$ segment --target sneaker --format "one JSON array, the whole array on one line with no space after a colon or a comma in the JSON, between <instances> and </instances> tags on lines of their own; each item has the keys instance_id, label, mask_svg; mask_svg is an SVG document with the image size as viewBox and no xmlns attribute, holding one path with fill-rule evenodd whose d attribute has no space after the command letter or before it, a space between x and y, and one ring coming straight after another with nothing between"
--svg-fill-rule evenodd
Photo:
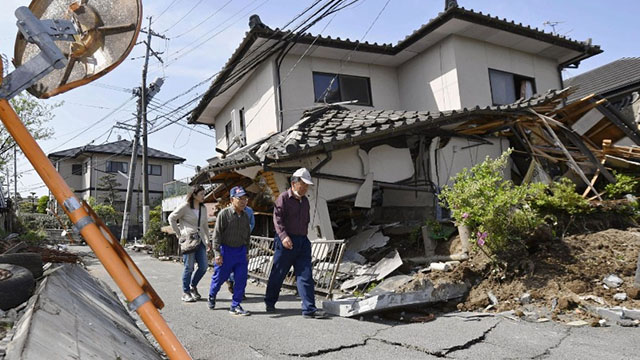
<instances>
[{"instance_id":1,"label":"sneaker","mask_svg":"<svg viewBox=\"0 0 640 360\"><path fill-rule=\"evenodd\" d=\"M195 301L198 301L202 299L202 296L198 293L197 288L193 287L190 287L190 293L192 297L193 297Z\"/></svg>"},{"instance_id":2,"label":"sneaker","mask_svg":"<svg viewBox=\"0 0 640 360\"><path fill-rule=\"evenodd\" d=\"M196 301L190 293L184 293L182 297L182 301L185 302L194 302Z\"/></svg>"},{"instance_id":3,"label":"sneaker","mask_svg":"<svg viewBox=\"0 0 640 360\"><path fill-rule=\"evenodd\" d=\"M208 300L208 307L209 309L213 309L215 308L215 304L216 302L215 298L209 297Z\"/></svg>"},{"instance_id":4,"label":"sneaker","mask_svg":"<svg viewBox=\"0 0 640 360\"><path fill-rule=\"evenodd\" d=\"M325 311L319 309L311 313L305 314L303 314L303 318L312 319L326 319L329 317L328 316Z\"/></svg>"},{"instance_id":5,"label":"sneaker","mask_svg":"<svg viewBox=\"0 0 640 360\"><path fill-rule=\"evenodd\" d=\"M233 294L234 290L234 282L232 281L227 281L228 290L230 294Z\"/></svg>"},{"instance_id":6,"label":"sneaker","mask_svg":"<svg viewBox=\"0 0 640 360\"><path fill-rule=\"evenodd\" d=\"M275 313L276 311L276 310L275 306L266 305L266 312L269 313Z\"/></svg>"},{"instance_id":7,"label":"sneaker","mask_svg":"<svg viewBox=\"0 0 640 360\"><path fill-rule=\"evenodd\" d=\"M247 316L251 315L249 311L244 310L240 305L236 305L238 306L232 306L229 311L230 314L241 316Z\"/></svg>"}]
</instances>

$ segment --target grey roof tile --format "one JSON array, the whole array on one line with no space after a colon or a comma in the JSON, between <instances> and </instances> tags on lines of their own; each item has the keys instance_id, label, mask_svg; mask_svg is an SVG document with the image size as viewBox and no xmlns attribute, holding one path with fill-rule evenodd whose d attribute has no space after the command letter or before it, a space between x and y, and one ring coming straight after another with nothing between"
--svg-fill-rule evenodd
<instances>
[{"instance_id":1,"label":"grey roof tile","mask_svg":"<svg viewBox=\"0 0 640 360\"><path fill-rule=\"evenodd\" d=\"M568 102L573 102L593 93L604 96L634 85L640 88L640 57L628 57L622 58L566 80L564 82L565 86L575 87L576 91L568 97Z\"/></svg>"},{"instance_id":2,"label":"grey roof tile","mask_svg":"<svg viewBox=\"0 0 640 360\"><path fill-rule=\"evenodd\" d=\"M80 147L76 147L51 153L47 156L50 158L73 158L85 153L121 154L131 156L132 142L127 140L118 140L120 141L97 145L87 145ZM148 157L152 158L165 159L181 163L185 161L186 159L152 148L148 148ZM141 145L138 150L138 155L141 156L143 151Z\"/></svg>"}]
</instances>

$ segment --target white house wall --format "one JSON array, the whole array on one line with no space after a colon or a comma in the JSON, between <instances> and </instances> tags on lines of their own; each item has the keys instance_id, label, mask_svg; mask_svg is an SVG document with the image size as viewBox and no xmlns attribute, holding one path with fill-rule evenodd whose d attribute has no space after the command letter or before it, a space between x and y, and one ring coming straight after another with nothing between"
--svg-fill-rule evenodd
<instances>
[{"instance_id":1,"label":"white house wall","mask_svg":"<svg viewBox=\"0 0 640 360\"><path fill-rule=\"evenodd\" d=\"M372 106L362 106L352 105L346 106L353 109L401 109L400 96L398 86L398 78L395 68L377 65L349 62L343 62L338 60L306 56L298 63L300 56L296 55L289 55L283 60L280 70L284 115L284 129L288 128L300 119L304 110L311 108L320 104L314 102L313 72L321 72L366 77L370 79L371 88Z\"/></svg>"},{"instance_id":2,"label":"white house wall","mask_svg":"<svg viewBox=\"0 0 640 360\"><path fill-rule=\"evenodd\" d=\"M258 67L242 87L216 116L215 128L216 136L216 147L227 150L229 146L226 141L225 134L225 125L231 121L231 114L233 110L237 111L244 108L247 144L250 144L265 136L277 132L276 101L274 93L273 61L266 61Z\"/></svg>"},{"instance_id":3,"label":"white house wall","mask_svg":"<svg viewBox=\"0 0 640 360\"><path fill-rule=\"evenodd\" d=\"M469 169L475 165L485 160L487 156L493 159L498 158L503 152L509 148L509 141L505 138L494 138L486 137L482 139L491 142L491 144L481 143L466 138L456 137L451 137L445 146L441 147L440 138L436 138L432 141L430 151L430 161L431 177L438 187L449 186L453 185L453 177L465 168ZM510 171L505 171L505 178L510 180Z\"/></svg>"},{"instance_id":4,"label":"white house wall","mask_svg":"<svg viewBox=\"0 0 640 360\"><path fill-rule=\"evenodd\" d=\"M460 107L472 108L477 105L482 106L492 105L491 90L489 76L489 68L524 76L534 78L537 93L543 93L550 89L560 89L561 85L556 62L550 59L466 37L454 36L449 38L454 52L460 91Z\"/></svg>"},{"instance_id":5,"label":"white house wall","mask_svg":"<svg viewBox=\"0 0 640 360\"><path fill-rule=\"evenodd\" d=\"M459 85L456 64L456 57L454 43L452 37L449 37L414 57L400 66L397 71L399 85L400 103L401 109L416 111L441 111L461 108Z\"/></svg>"}]
</instances>

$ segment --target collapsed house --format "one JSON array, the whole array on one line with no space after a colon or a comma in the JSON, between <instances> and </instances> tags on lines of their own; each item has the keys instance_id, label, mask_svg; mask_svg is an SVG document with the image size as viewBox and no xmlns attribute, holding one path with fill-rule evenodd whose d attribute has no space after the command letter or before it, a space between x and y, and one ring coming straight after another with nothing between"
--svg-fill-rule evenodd
<instances>
[{"instance_id":1,"label":"collapsed house","mask_svg":"<svg viewBox=\"0 0 640 360\"><path fill-rule=\"evenodd\" d=\"M586 191L585 196L599 198L596 181L615 182L609 167L632 164L639 159L636 151L621 148L615 144L640 144L638 126L611 109L607 100L586 94L567 104L567 97L577 90L563 87L561 71L603 51L589 41L577 41L461 7L449 0L443 12L396 45L360 42L271 29L253 15L249 31L193 112L189 121L216 129L216 156L192 179L192 183L212 184L206 200L226 205L230 187L241 185L254 194L250 204L256 211L258 239L251 255L250 272L259 277L267 273L271 251L271 212L273 200L288 188L289 175L299 166L310 169L315 185L308 194L311 206L310 239L326 241L313 249L319 285L330 293L338 279L346 290L389 275L403 262L392 250L368 271L344 263L365 263L361 252L373 248L385 249L386 233L405 231L429 219L446 220L447 214L440 206L436 194L461 171L513 147L511 168L504 175L518 183L525 181L550 181L562 175L571 178ZM338 264L349 275L339 279ZM346 244L328 243L336 239L348 239Z\"/></svg>"}]
</instances>

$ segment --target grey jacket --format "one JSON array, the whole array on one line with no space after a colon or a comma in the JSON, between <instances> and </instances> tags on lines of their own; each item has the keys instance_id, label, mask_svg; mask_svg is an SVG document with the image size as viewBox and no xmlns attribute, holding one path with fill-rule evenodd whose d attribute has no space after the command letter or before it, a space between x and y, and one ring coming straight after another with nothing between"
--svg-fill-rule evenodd
<instances>
[{"instance_id":1,"label":"grey jacket","mask_svg":"<svg viewBox=\"0 0 640 360\"><path fill-rule=\"evenodd\" d=\"M200 210L202 213L200 217L200 225L197 224L198 218L191 208L188 203L184 203L173 211L168 218L169 223L179 238L195 231L199 231L201 239L204 241L205 245L210 244L207 217L207 211L205 207L201 205Z\"/></svg>"}]
</instances>

